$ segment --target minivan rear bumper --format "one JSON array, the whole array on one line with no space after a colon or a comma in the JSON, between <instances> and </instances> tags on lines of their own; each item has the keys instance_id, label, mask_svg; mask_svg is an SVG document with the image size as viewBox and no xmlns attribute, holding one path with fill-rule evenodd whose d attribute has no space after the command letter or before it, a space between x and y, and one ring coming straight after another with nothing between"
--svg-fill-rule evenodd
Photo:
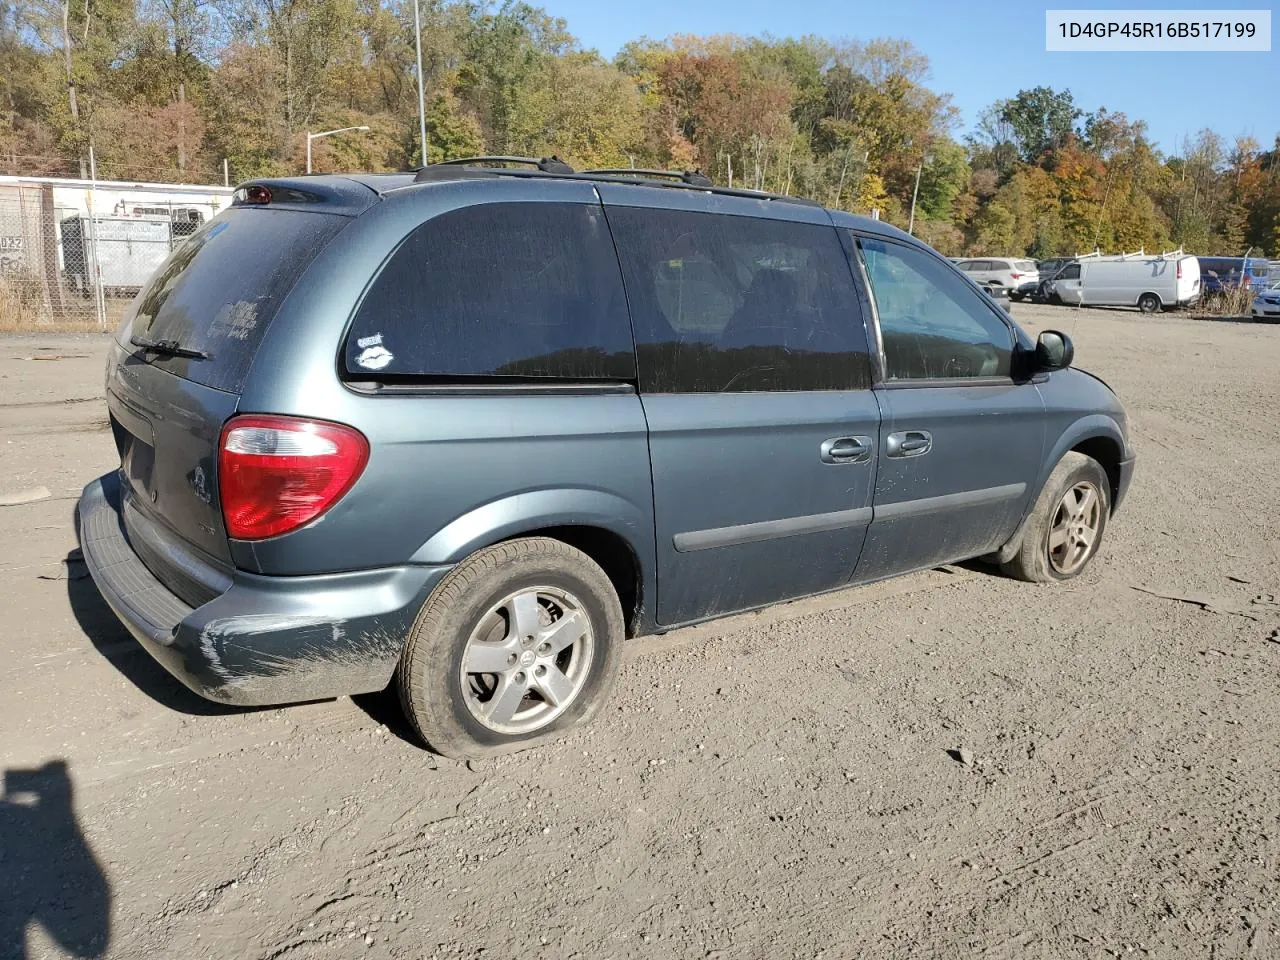
<instances>
[{"instance_id":1,"label":"minivan rear bumper","mask_svg":"<svg viewBox=\"0 0 1280 960\"><path fill-rule=\"evenodd\" d=\"M129 543L122 520L119 475L112 472L86 485L76 509L76 528L85 562L101 594L122 623L152 656L193 691L211 700L238 705L278 704L383 690L390 682L418 609L449 568L445 566L405 566L316 576L272 577L236 572L227 591L199 607L191 608L154 577Z\"/></svg>"}]
</instances>

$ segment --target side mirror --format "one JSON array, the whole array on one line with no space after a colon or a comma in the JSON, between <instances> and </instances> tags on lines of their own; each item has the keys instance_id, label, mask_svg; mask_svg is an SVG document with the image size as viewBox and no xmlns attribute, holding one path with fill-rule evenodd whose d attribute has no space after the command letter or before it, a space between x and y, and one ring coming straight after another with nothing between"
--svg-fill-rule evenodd
<instances>
[{"instance_id":1,"label":"side mirror","mask_svg":"<svg viewBox=\"0 0 1280 960\"><path fill-rule=\"evenodd\" d=\"M1065 369L1072 364L1074 357L1074 346L1069 336L1058 331L1046 330L1038 335L1036 347L1036 367L1038 371L1051 371Z\"/></svg>"},{"instance_id":2,"label":"side mirror","mask_svg":"<svg viewBox=\"0 0 1280 960\"><path fill-rule=\"evenodd\" d=\"M1006 299L1001 301L1000 305L1005 312L1012 315L1012 310L1010 302Z\"/></svg>"}]
</instances>

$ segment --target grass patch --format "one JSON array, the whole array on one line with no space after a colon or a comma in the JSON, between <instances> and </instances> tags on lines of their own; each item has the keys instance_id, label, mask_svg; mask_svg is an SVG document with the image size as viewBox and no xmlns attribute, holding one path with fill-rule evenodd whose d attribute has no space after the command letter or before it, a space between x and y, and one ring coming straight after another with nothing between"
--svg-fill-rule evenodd
<instances>
[{"instance_id":1,"label":"grass patch","mask_svg":"<svg viewBox=\"0 0 1280 960\"><path fill-rule=\"evenodd\" d=\"M103 329L97 318L93 300L85 300L74 294L64 294L62 310L53 310L47 298L45 286L41 280L18 273L0 275L0 333L54 333L97 332ZM113 330L118 326L130 304L130 300L108 300L106 304L107 320L106 329Z\"/></svg>"},{"instance_id":2,"label":"grass patch","mask_svg":"<svg viewBox=\"0 0 1280 960\"><path fill-rule=\"evenodd\" d=\"M1197 315L1209 317L1249 317L1256 292L1253 287L1237 287L1203 297L1195 311Z\"/></svg>"}]
</instances>

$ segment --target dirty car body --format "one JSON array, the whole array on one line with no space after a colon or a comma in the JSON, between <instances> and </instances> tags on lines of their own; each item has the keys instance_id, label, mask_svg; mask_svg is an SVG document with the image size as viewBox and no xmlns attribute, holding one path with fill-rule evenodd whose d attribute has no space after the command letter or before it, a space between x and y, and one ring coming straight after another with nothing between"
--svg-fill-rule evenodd
<instances>
[{"instance_id":1,"label":"dirty car body","mask_svg":"<svg viewBox=\"0 0 1280 960\"><path fill-rule=\"evenodd\" d=\"M193 234L141 293L109 353L105 396L122 465L86 486L76 516L86 562L104 597L128 629L169 671L202 696L232 704L272 704L383 690L392 680L420 611L454 569L481 550L531 535L565 542L592 559L612 580L630 635L653 633L739 611L977 556L1012 557L1050 472L1068 451L1086 451L1106 468L1110 511L1124 499L1134 461L1121 404L1103 383L1077 369L1037 367L1037 344L935 252L890 225L780 198L660 186L629 177L481 174L463 169L455 175L318 177L247 184L230 209ZM299 481L256 472L287 441L340 457L350 440L354 473L341 490L341 463ZM408 341L452 309L480 331L465 347ZM320 512L278 532L263 519L324 488ZM576 294L538 293L548 261L564 272L590 261ZM511 222L527 242L493 263L481 252ZM503 270L518 274L523 303L500 300ZM468 272L471 255L485 267L440 289L430 271ZM783 295L803 299L804 335L795 335ZM695 300L705 313L673 333Z\"/></svg>"}]
</instances>

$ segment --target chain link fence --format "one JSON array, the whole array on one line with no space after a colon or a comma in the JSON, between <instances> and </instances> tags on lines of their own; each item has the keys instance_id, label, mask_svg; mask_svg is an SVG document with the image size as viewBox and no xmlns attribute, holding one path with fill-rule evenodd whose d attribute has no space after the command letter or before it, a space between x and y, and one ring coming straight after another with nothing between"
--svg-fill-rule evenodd
<instances>
[{"instance_id":1,"label":"chain link fence","mask_svg":"<svg viewBox=\"0 0 1280 960\"><path fill-rule=\"evenodd\" d=\"M232 190L218 186L196 186L0 176L0 330L24 330L115 327L140 289L176 247L230 202Z\"/></svg>"}]
</instances>

